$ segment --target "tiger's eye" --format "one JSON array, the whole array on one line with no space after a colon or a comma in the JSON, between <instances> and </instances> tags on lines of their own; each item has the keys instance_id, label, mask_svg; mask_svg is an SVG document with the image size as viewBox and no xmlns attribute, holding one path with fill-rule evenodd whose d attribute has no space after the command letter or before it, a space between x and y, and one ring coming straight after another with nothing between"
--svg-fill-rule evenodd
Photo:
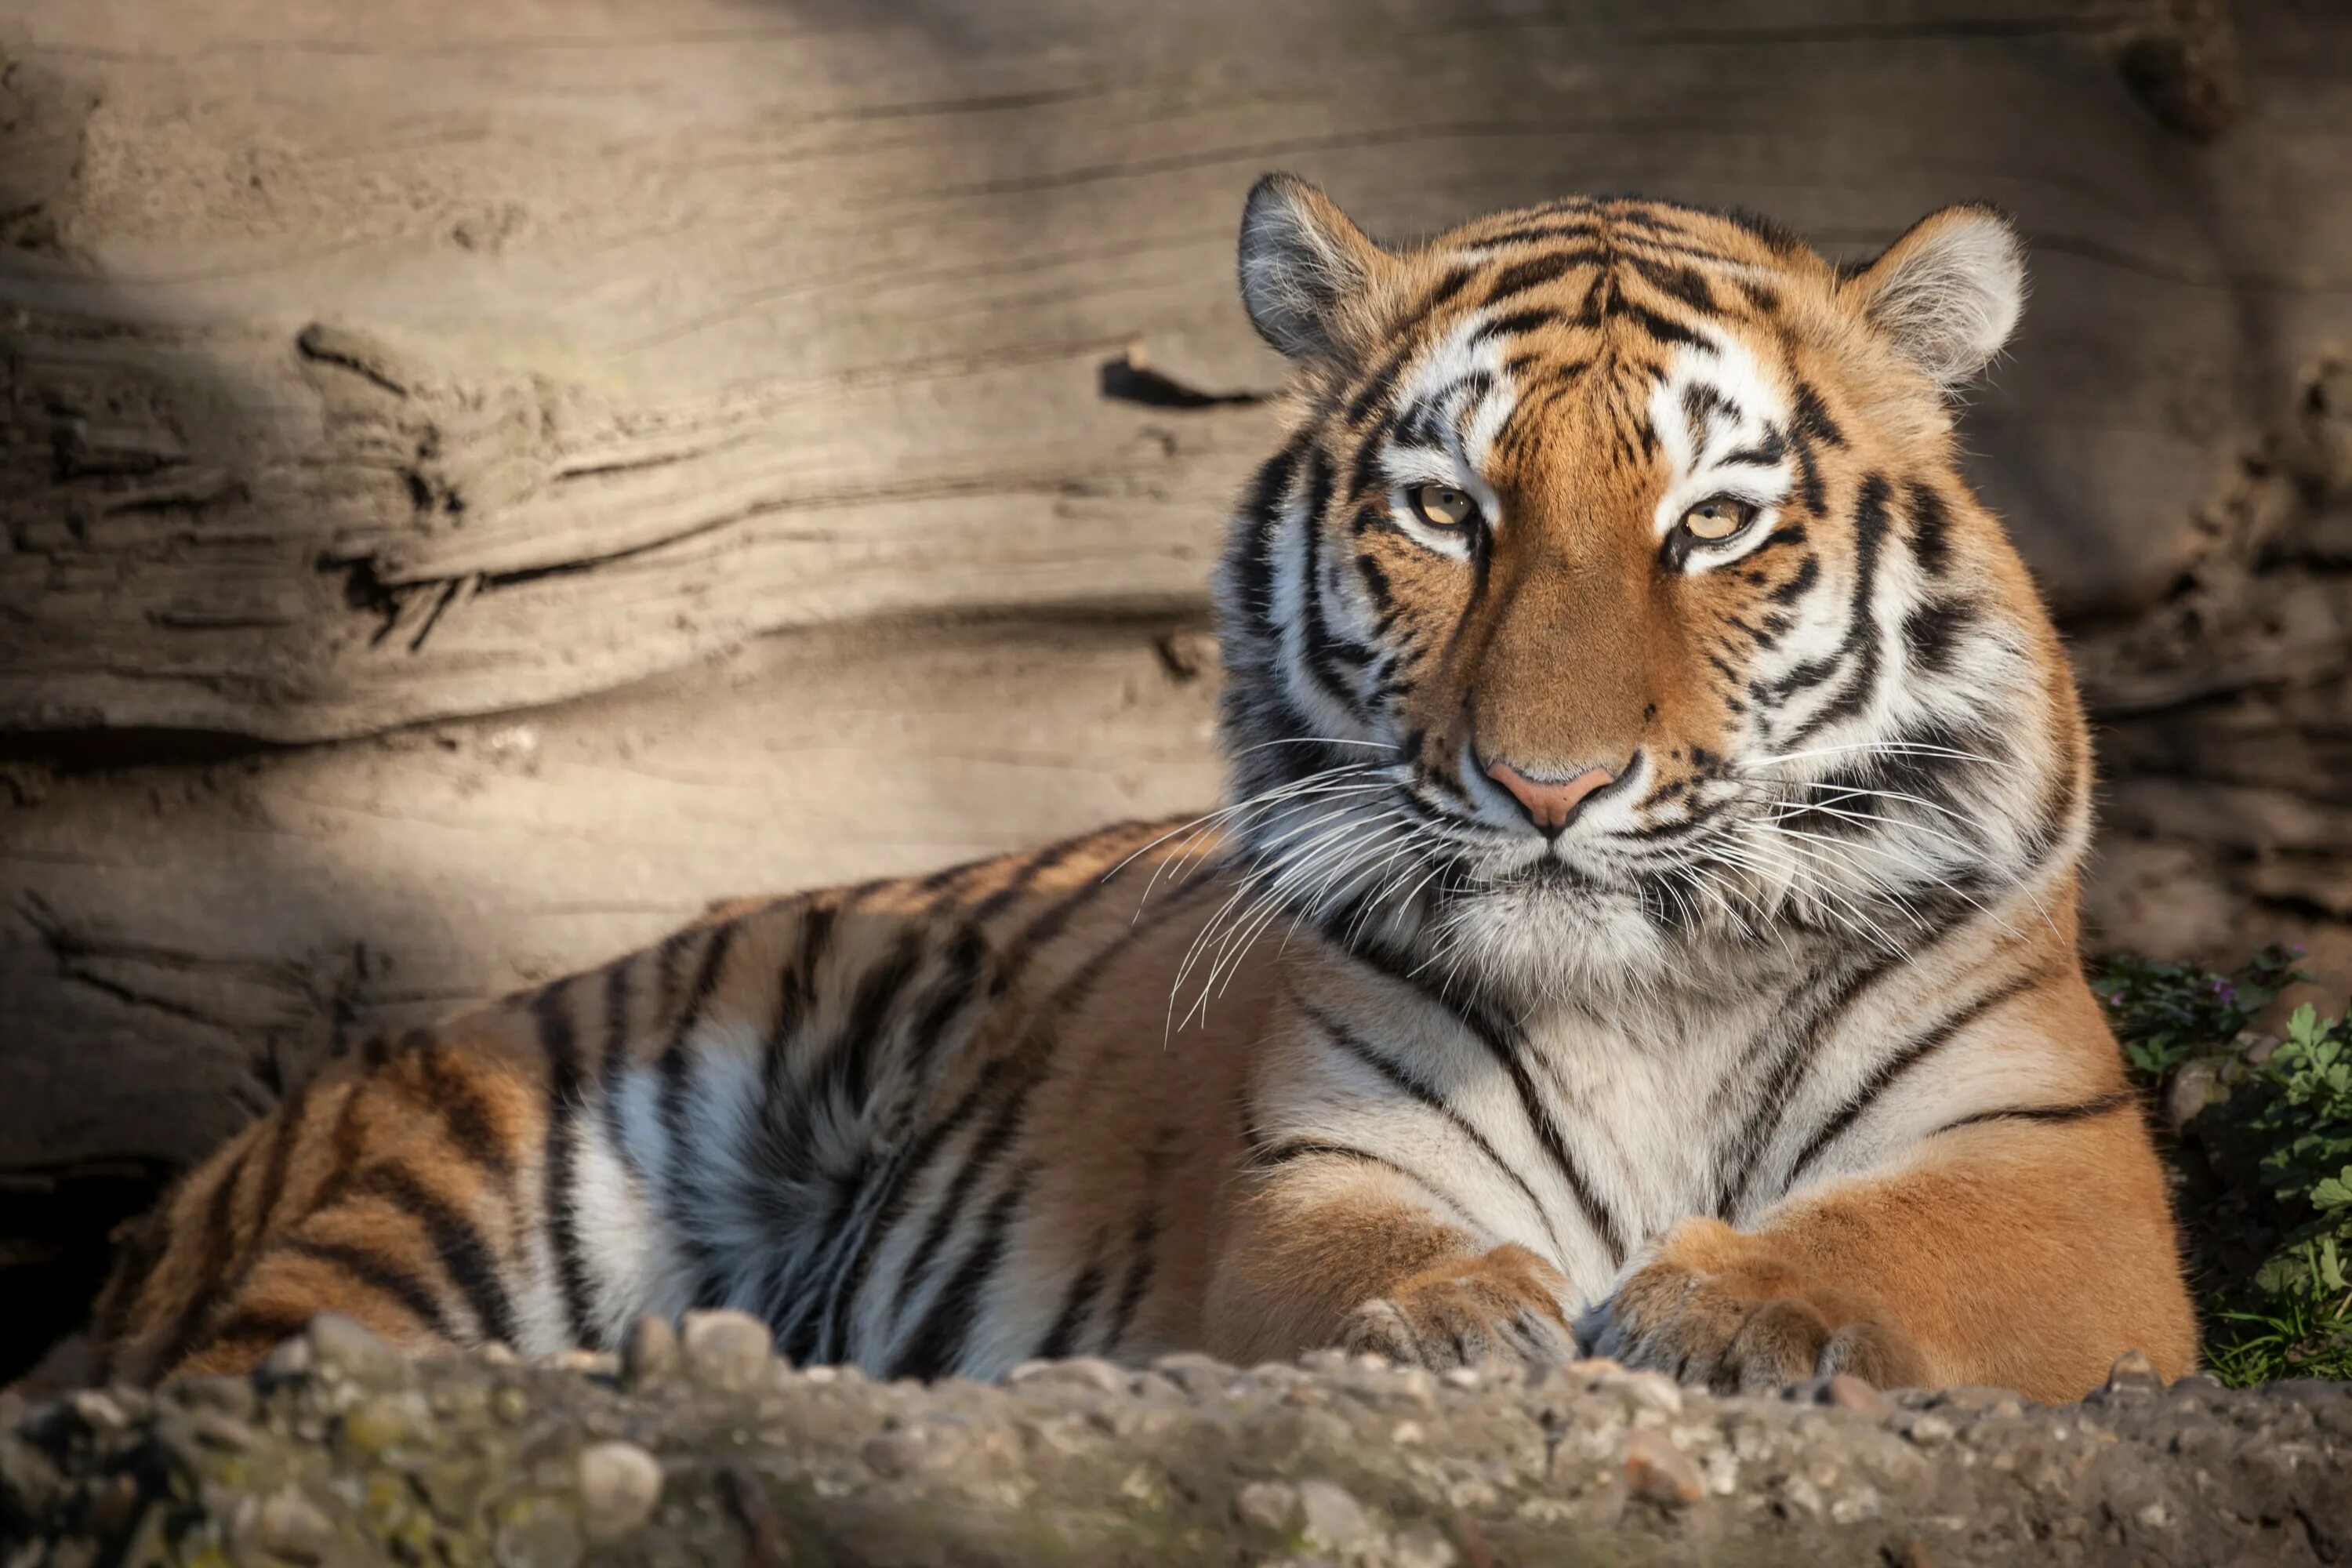
<instances>
[{"instance_id":1,"label":"tiger's eye","mask_svg":"<svg viewBox=\"0 0 2352 1568\"><path fill-rule=\"evenodd\" d=\"M1679 526L1689 536L1702 542L1716 542L1729 539L1742 531L1754 520L1759 510L1753 504L1727 497L1715 497L1695 505L1684 514Z\"/></svg>"},{"instance_id":2,"label":"tiger's eye","mask_svg":"<svg viewBox=\"0 0 2352 1568\"><path fill-rule=\"evenodd\" d=\"M1454 488L1440 485L1429 484L1415 487L1407 494L1416 514L1425 523L1440 529L1458 529L1469 523L1477 514L1477 504L1467 493Z\"/></svg>"}]
</instances>

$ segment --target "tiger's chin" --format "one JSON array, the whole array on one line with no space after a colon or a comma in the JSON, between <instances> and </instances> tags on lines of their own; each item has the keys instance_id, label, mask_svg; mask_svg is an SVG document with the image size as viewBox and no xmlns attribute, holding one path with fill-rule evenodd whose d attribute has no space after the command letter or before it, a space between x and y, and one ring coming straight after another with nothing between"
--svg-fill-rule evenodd
<instances>
[{"instance_id":1,"label":"tiger's chin","mask_svg":"<svg viewBox=\"0 0 2352 1568\"><path fill-rule=\"evenodd\" d=\"M1653 991L1687 967L1687 942L1650 917L1638 889L1605 884L1558 861L1547 858L1450 896L1436 922L1436 950L1460 955L1458 972L1521 1002L1559 1001Z\"/></svg>"}]
</instances>

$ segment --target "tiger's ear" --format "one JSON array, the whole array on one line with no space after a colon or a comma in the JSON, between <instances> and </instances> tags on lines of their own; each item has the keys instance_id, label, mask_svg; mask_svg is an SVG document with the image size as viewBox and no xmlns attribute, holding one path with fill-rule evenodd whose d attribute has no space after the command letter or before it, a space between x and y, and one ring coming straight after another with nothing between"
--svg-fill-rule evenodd
<instances>
[{"instance_id":1,"label":"tiger's ear","mask_svg":"<svg viewBox=\"0 0 2352 1568\"><path fill-rule=\"evenodd\" d=\"M1863 310L1925 374L1949 394L1975 377L2001 349L2020 318L2026 290L2021 238L2005 216L1987 205L1965 205L1941 208L1913 226L1869 266L1844 285Z\"/></svg>"},{"instance_id":2,"label":"tiger's ear","mask_svg":"<svg viewBox=\"0 0 2352 1568\"><path fill-rule=\"evenodd\" d=\"M1362 301L1395 258L1373 241L1318 189L1291 174L1276 173L1263 176L1249 194L1241 226L1238 259L1241 295L1259 334L1288 359L1300 363L1344 360L1352 353L1364 329Z\"/></svg>"}]
</instances>

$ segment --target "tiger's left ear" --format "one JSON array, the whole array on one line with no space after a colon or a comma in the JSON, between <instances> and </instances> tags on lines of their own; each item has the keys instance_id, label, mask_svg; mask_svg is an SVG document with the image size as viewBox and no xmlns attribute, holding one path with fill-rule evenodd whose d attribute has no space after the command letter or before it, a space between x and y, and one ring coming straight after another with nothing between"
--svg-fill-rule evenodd
<instances>
[{"instance_id":1,"label":"tiger's left ear","mask_svg":"<svg viewBox=\"0 0 2352 1568\"><path fill-rule=\"evenodd\" d=\"M1295 363L1343 363L1351 357L1369 331L1368 304L1374 287L1397 259L1371 239L1320 190L1294 175L1276 172L1260 179L1248 196L1239 235L1238 263L1241 295L1255 327L1272 346Z\"/></svg>"},{"instance_id":2,"label":"tiger's left ear","mask_svg":"<svg viewBox=\"0 0 2352 1568\"><path fill-rule=\"evenodd\" d=\"M2007 217L1987 205L1964 205L1942 208L1916 223L1878 258L1843 285L1848 295L1917 367L1947 393L1955 392L1977 375L2000 351L2018 322L2026 292L2022 242Z\"/></svg>"}]
</instances>

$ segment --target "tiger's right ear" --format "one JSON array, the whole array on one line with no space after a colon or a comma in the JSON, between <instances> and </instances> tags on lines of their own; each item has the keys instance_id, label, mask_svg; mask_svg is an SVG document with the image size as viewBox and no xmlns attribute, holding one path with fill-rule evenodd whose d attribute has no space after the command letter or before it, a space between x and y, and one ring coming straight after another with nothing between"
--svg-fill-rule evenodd
<instances>
[{"instance_id":1,"label":"tiger's right ear","mask_svg":"<svg viewBox=\"0 0 2352 1568\"><path fill-rule=\"evenodd\" d=\"M1343 361L1352 355L1364 332L1364 297L1396 258L1372 240L1319 190L1292 174L1275 173L1263 176L1249 194L1241 226L1238 259L1241 296L1255 329L1278 352L1297 363Z\"/></svg>"}]
</instances>

